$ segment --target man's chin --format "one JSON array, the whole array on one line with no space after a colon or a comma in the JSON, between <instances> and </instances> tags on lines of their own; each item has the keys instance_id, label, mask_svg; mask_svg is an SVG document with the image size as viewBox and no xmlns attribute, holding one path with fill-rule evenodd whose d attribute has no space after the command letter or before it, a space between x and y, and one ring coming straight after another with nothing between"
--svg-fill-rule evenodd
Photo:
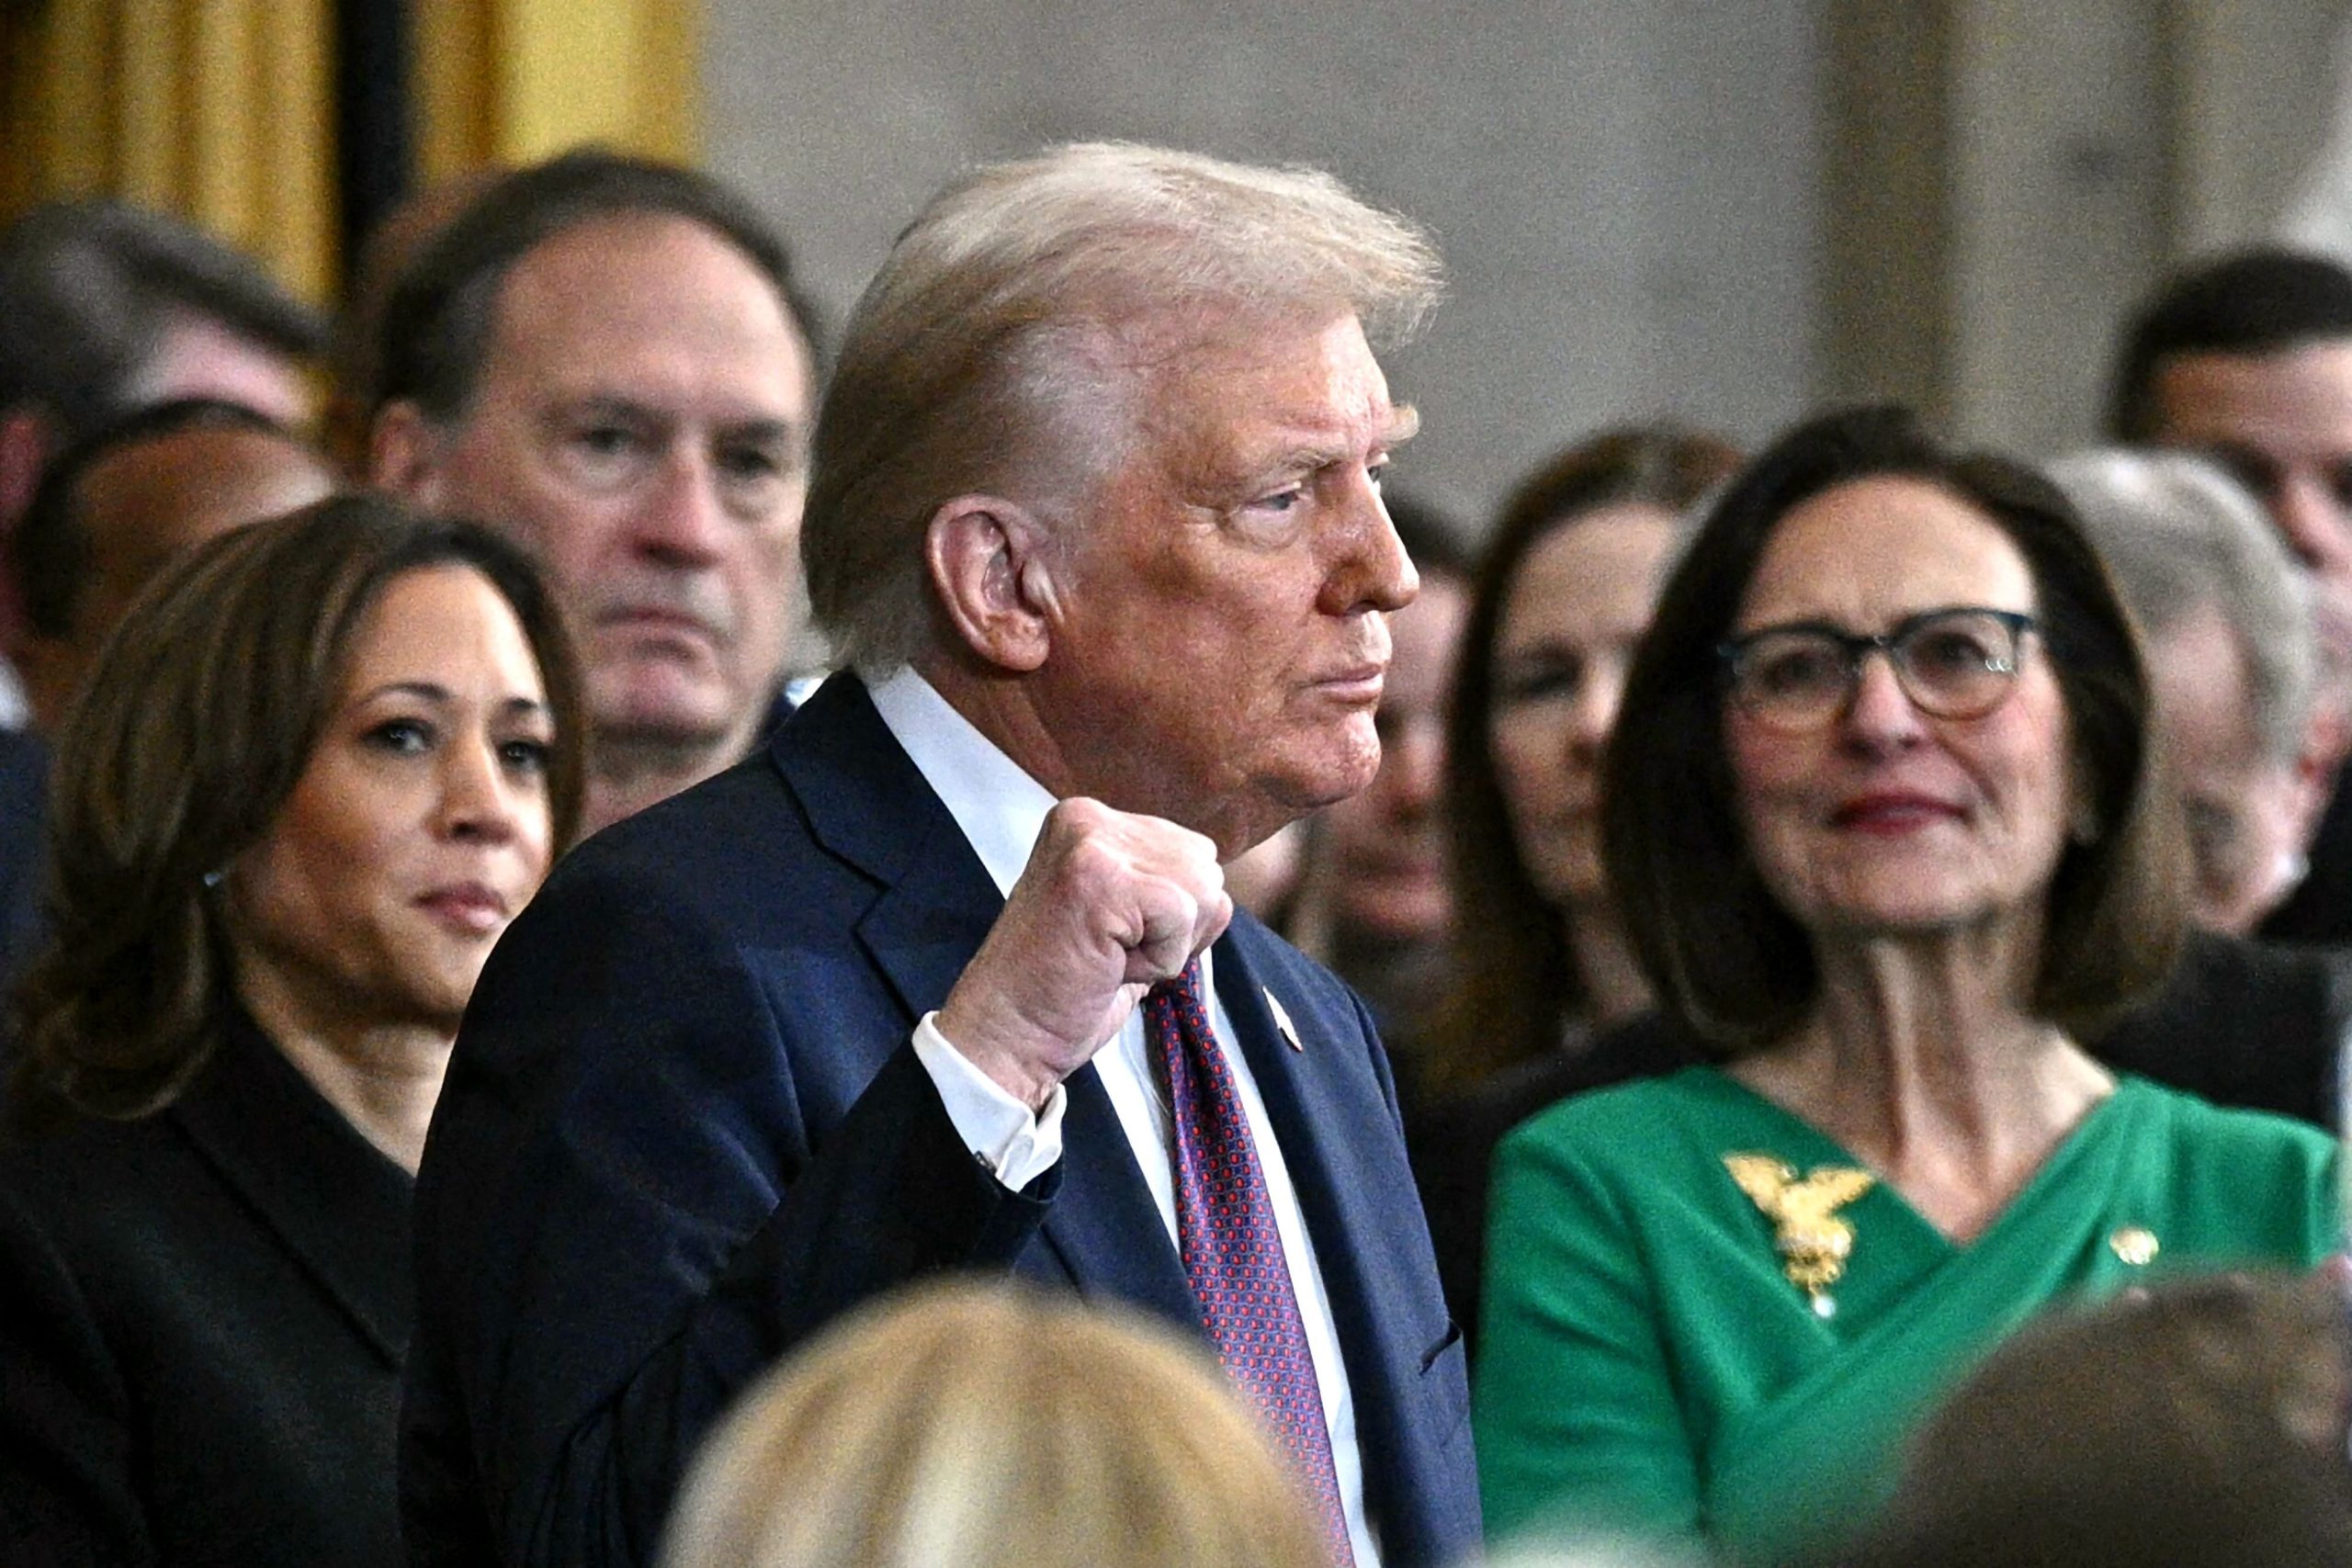
<instances>
[{"instance_id":1,"label":"man's chin","mask_svg":"<svg viewBox=\"0 0 2352 1568\"><path fill-rule=\"evenodd\" d=\"M590 707L595 744L600 748L616 746L641 750L690 751L720 746L757 725L744 705L728 701L725 694L707 687L682 689L674 683L639 682L615 692L601 682Z\"/></svg>"}]
</instances>

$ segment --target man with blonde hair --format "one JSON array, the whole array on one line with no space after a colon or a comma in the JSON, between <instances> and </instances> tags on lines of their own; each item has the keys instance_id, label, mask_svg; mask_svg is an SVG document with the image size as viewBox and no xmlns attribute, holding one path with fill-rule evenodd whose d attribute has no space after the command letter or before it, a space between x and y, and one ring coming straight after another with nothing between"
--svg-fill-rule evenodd
<instances>
[{"instance_id":1,"label":"man with blonde hair","mask_svg":"<svg viewBox=\"0 0 2352 1568\"><path fill-rule=\"evenodd\" d=\"M902 236L855 310L819 421L802 547L814 611L848 663L753 760L576 851L501 943L470 1008L418 1185L420 1303L401 1464L406 1523L417 1563L636 1563L649 1554L692 1446L733 1393L831 1317L910 1279L947 1269L1005 1271L1142 1306L1205 1338L1264 1423L1314 1507L1335 1562L1453 1562L1478 1538L1462 1363L1405 1159L1388 1065L1360 1003L1231 903L1220 865L1298 816L1363 787L1379 763L1374 716L1390 649L1385 618L1417 586L1378 494L1382 469L1416 419L1391 400L1372 345L1409 333L1436 298L1438 264L1422 234L1312 171L1261 169L1144 147L1094 143L980 171L947 189Z\"/></svg>"}]
</instances>

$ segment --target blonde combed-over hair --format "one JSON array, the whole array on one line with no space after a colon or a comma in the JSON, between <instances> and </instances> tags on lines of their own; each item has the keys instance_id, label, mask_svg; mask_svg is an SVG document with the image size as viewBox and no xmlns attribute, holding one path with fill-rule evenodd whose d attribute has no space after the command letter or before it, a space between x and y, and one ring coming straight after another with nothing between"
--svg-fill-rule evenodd
<instances>
[{"instance_id":1,"label":"blonde combed-over hair","mask_svg":"<svg viewBox=\"0 0 2352 1568\"><path fill-rule=\"evenodd\" d=\"M937 508L960 494L995 494L1057 522L1125 453L1147 367L1136 337L1150 328L1233 333L1279 325L1314 326L1352 310L1376 347L1410 336L1439 296L1439 261L1428 236L1411 221L1364 204L1329 175L1308 168L1265 168L1132 143L1097 142L1059 146L1029 159L981 168L941 193L902 234L854 309L819 420L801 545L813 611L840 660L874 676L903 664L929 645L933 627L922 540Z\"/></svg>"},{"instance_id":2,"label":"blonde combed-over hair","mask_svg":"<svg viewBox=\"0 0 2352 1568\"><path fill-rule=\"evenodd\" d=\"M1329 1568L1315 1515L1230 1384L1197 1345L1127 1310L1108 1310L1022 1287L963 1282L932 1287L874 1305L838 1325L751 1389L697 1457L668 1527L662 1568Z\"/></svg>"}]
</instances>

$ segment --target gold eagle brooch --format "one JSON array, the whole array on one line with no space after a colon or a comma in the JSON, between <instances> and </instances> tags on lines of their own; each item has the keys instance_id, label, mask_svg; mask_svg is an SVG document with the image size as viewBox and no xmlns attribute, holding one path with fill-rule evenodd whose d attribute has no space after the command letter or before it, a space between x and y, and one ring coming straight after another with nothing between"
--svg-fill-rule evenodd
<instances>
[{"instance_id":1,"label":"gold eagle brooch","mask_svg":"<svg viewBox=\"0 0 2352 1568\"><path fill-rule=\"evenodd\" d=\"M1872 1188L1876 1179L1869 1171L1845 1167L1818 1167L1800 1180L1794 1168L1770 1155L1742 1153L1724 1156L1724 1162L1735 1182L1775 1227L1775 1241L1788 1280L1806 1293L1815 1315L1827 1320L1838 1309L1827 1289L1841 1278L1854 1242L1854 1226L1837 1213Z\"/></svg>"}]
</instances>

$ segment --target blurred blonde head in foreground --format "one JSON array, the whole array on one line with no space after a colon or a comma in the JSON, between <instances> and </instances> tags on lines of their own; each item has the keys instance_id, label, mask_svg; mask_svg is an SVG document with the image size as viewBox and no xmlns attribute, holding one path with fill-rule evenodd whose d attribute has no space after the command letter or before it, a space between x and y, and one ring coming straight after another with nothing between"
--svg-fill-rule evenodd
<instances>
[{"instance_id":1,"label":"blurred blonde head in foreground","mask_svg":"<svg viewBox=\"0 0 2352 1568\"><path fill-rule=\"evenodd\" d=\"M700 1454L671 1519L662 1568L1049 1568L1112 1564L1161 1568L1330 1568L1313 1519L1285 1470L1211 1359L1170 1329L1139 1317L1000 1285L953 1283L910 1293L850 1317L752 1387Z\"/></svg>"}]
</instances>

